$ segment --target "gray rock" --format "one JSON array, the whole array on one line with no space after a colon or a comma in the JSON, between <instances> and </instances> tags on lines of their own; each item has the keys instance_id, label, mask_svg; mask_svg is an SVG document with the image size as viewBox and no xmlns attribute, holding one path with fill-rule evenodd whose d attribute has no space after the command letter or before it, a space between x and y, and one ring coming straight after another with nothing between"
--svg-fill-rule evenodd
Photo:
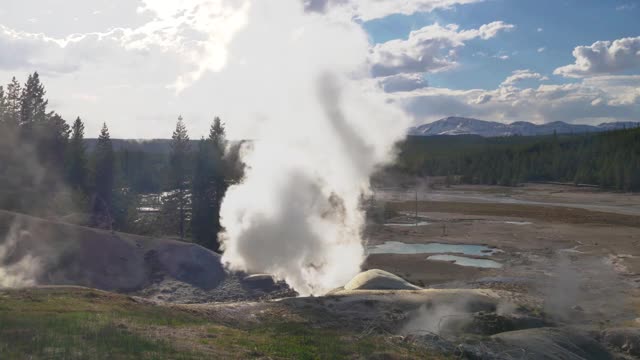
<instances>
[{"instance_id":1,"label":"gray rock","mask_svg":"<svg viewBox=\"0 0 640 360\"><path fill-rule=\"evenodd\" d=\"M618 328L616 329L608 329L603 332L602 337L602 341L608 346L618 352L640 358L640 328Z\"/></svg>"},{"instance_id":2,"label":"gray rock","mask_svg":"<svg viewBox=\"0 0 640 360\"><path fill-rule=\"evenodd\" d=\"M275 291L279 289L278 285L272 276L267 274L255 274L246 277L242 279L242 284L247 287L251 289L264 291L266 292Z\"/></svg>"},{"instance_id":3,"label":"gray rock","mask_svg":"<svg viewBox=\"0 0 640 360\"><path fill-rule=\"evenodd\" d=\"M606 348L592 338L577 329L571 328L538 328L533 329L507 332L495 335L491 337L496 342L495 346L503 347L501 353L517 358L528 359L555 360L607 360L613 358Z\"/></svg>"}]
</instances>

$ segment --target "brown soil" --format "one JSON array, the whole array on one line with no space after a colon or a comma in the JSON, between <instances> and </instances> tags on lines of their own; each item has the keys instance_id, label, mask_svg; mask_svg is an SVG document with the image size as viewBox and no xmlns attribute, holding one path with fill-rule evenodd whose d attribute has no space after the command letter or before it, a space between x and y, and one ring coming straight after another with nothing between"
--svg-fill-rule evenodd
<instances>
[{"instance_id":1,"label":"brown soil","mask_svg":"<svg viewBox=\"0 0 640 360\"><path fill-rule=\"evenodd\" d=\"M485 203L461 202L419 201L418 206L418 212L434 212L457 213L469 215L504 216L519 218L534 219L552 223L591 224L626 226L640 228L640 216L629 215L595 211L569 207L547 206L541 206L518 204ZM410 212L416 210L416 202L388 203L388 208L395 211L403 211Z\"/></svg>"}]
</instances>

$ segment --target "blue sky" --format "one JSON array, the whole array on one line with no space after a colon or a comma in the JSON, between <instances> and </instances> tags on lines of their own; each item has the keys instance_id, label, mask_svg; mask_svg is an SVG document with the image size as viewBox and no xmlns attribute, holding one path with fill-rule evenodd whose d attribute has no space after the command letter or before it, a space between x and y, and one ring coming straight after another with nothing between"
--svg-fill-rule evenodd
<instances>
[{"instance_id":1,"label":"blue sky","mask_svg":"<svg viewBox=\"0 0 640 360\"><path fill-rule=\"evenodd\" d=\"M273 82L280 85L295 76L292 67L305 67L304 60L276 71L299 55L289 40L307 36L329 64L352 64L353 56L358 56L358 81L382 93L386 101L404 110L415 126L452 115L504 122L527 121L538 123L557 121L591 124L616 121L640 121L640 0L271 0L270 14L253 14L250 10L270 0L1 0L0 23L0 85L15 76L23 81L31 71L39 71L46 85L51 107L70 120L79 115L86 119L88 133L97 133L105 120L115 135L146 138L165 136L181 113L197 134L205 134L214 114L238 119L246 107L244 79L254 87L264 85L252 79L275 71ZM353 38L315 37L314 28L340 32L350 28ZM228 127L240 139L255 127L251 122L236 121ZM258 75L247 78L246 64L254 65ZM265 59L277 55L282 56L267 66ZM269 94L286 98L289 92ZM251 30L264 25L259 33Z\"/></svg>"},{"instance_id":2,"label":"blue sky","mask_svg":"<svg viewBox=\"0 0 640 360\"><path fill-rule=\"evenodd\" d=\"M373 43L380 43L399 38L406 39L410 32L434 23L460 25L461 29L471 29L495 21L502 21L515 25L517 29L488 40L473 39L458 53L460 65L457 69L441 73L424 75L431 86L464 89L474 88L493 89L515 70L528 69L550 77L549 83L562 83L574 81L553 75L554 69L573 62L572 50L578 45L589 45L597 41L612 40L640 35L640 1L580 0L489 0L479 3L457 6L450 9L439 9L429 13L418 13L411 15L393 15L363 23ZM505 55L510 57L504 61L497 57Z\"/></svg>"}]
</instances>

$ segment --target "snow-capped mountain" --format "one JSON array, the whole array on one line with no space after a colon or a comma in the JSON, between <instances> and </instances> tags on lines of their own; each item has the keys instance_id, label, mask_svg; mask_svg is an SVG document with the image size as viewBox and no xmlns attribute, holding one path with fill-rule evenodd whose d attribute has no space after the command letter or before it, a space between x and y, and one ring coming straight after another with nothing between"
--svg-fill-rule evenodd
<instances>
[{"instance_id":1,"label":"snow-capped mountain","mask_svg":"<svg viewBox=\"0 0 640 360\"><path fill-rule=\"evenodd\" d=\"M507 124L496 122L479 120L470 118L454 117L450 117L409 129L409 136L416 136L453 135L479 135L485 137L493 137L518 135L525 136L547 135L555 133L562 134L597 132L609 131L626 128L640 127L640 122L621 122L605 123L595 126L570 124L559 121L539 125L523 121Z\"/></svg>"}]
</instances>

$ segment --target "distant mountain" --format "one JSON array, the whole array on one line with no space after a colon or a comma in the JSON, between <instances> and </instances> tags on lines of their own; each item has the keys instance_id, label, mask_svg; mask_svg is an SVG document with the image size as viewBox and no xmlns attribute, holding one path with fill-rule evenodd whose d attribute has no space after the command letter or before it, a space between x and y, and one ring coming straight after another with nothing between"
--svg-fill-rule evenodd
<instances>
[{"instance_id":1,"label":"distant mountain","mask_svg":"<svg viewBox=\"0 0 640 360\"><path fill-rule=\"evenodd\" d=\"M539 125L528 122L521 121L510 124L459 117L449 117L432 123L410 128L408 135L414 136L457 135L476 135L487 137L513 136L515 135L526 136L549 135L554 133L563 134L611 131L626 128L640 127L640 122L623 122L603 123L597 126L568 124L560 121Z\"/></svg>"}]
</instances>

